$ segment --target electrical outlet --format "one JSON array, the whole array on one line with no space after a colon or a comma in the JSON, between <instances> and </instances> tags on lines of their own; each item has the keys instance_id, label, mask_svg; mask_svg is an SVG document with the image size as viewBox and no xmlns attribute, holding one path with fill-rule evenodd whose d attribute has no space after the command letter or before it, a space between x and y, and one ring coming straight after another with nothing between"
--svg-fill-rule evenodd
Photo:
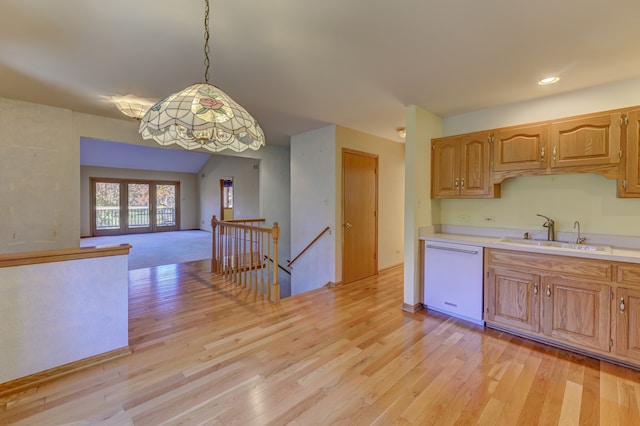
<instances>
[{"instance_id":1,"label":"electrical outlet","mask_svg":"<svg viewBox=\"0 0 640 426\"><path fill-rule=\"evenodd\" d=\"M488 216L484 217L484 222L487 223L491 223L495 222L495 218L492 216Z\"/></svg>"}]
</instances>

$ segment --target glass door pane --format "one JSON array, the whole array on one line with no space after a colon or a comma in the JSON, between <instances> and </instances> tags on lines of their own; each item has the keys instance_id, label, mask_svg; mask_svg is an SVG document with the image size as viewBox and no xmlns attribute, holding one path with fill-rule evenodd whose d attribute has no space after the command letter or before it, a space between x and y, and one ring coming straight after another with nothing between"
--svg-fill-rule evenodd
<instances>
[{"instance_id":1,"label":"glass door pane","mask_svg":"<svg viewBox=\"0 0 640 426\"><path fill-rule=\"evenodd\" d=\"M120 183L114 182L95 182L95 231L119 230L121 228L120 207L120 200L121 194L120 187Z\"/></svg>"},{"instance_id":2,"label":"glass door pane","mask_svg":"<svg viewBox=\"0 0 640 426\"><path fill-rule=\"evenodd\" d=\"M149 232L151 229L150 214L150 205L149 201L150 185L147 183L127 183L127 211L128 225L127 227L129 232Z\"/></svg>"},{"instance_id":3,"label":"glass door pane","mask_svg":"<svg viewBox=\"0 0 640 426\"><path fill-rule=\"evenodd\" d=\"M178 225L177 223L176 194L176 184L156 184L156 195L155 199L156 219L156 230L176 230Z\"/></svg>"}]
</instances>

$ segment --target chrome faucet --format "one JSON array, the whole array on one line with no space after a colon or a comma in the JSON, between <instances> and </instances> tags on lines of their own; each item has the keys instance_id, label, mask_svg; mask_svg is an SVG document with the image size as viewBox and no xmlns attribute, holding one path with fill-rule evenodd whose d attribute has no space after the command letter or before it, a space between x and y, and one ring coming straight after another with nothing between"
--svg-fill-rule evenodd
<instances>
[{"instance_id":1,"label":"chrome faucet","mask_svg":"<svg viewBox=\"0 0 640 426\"><path fill-rule=\"evenodd\" d=\"M546 216L539 214L536 215L546 219L546 222L542 225L547 228L548 233L547 237L548 241L555 241L555 221L552 219Z\"/></svg>"},{"instance_id":2,"label":"chrome faucet","mask_svg":"<svg viewBox=\"0 0 640 426\"><path fill-rule=\"evenodd\" d=\"M581 237L580 223L576 220L574 223L574 228L575 230L577 226L578 231L576 240L576 244L581 244L585 242L587 238L585 237Z\"/></svg>"}]
</instances>

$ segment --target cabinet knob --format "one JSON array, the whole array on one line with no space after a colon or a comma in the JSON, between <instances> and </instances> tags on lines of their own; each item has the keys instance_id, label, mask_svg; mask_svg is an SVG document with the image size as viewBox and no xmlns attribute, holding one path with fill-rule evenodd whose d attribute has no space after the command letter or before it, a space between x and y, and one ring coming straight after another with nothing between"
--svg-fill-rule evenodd
<instances>
[{"instance_id":1,"label":"cabinet knob","mask_svg":"<svg viewBox=\"0 0 640 426\"><path fill-rule=\"evenodd\" d=\"M455 181L455 189L459 189L459 178L456 178Z\"/></svg>"},{"instance_id":2,"label":"cabinet knob","mask_svg":"<svg viewBox=\"0 0 640 426\"><path fill-rule=\"evenodd\" d=\"M546 294L547 298L550 298L551 296L551 289L549 285L547 285Z\"/></svg>"},{"instance_id":3,"label":"cabinet knob","mask_svg":"<svg viewBox=\"0 0 640 426\"><path fill-rule=\"evenodd\" d=\"M619 307L621 312L624 312L625 310L625 304L624 297L622 297L621 300Z\"/></svg>"},{"instance_id":4,"label":"cabinet knob","mask_svg":"<svg viewBox=\"0 0 640 426\"><path fill-rule=\"evenodd\" d=\"M541 161L544 162L545 153L545 149L544 145L541 149Z\"/></svg>"},{"instance_id":5,"label":"cabinet knob","mask_svg":"<svg viewBox=\"0 0 640 426\"><path fill-rule=\"evenodd\" d=\"M345 225L346 228L349 229L353 227L353 226L352 224L347 222Z\"/></svg>"},{"instance_id":6,"label":"cabinet knob","mask_svg":"<svg viewBox=\"0 0 640 426\"><path fill-rule=\"evenodd\" d=\"M461 188L464 189L465 185L465 179L463 178L461 178Z\"/></svg>"},{"instance_id":7,"label":"cabinet knob","mask_svg":"<svg viewBox=\"0 0 640 426\"><path fill-rule=\"evenodd\" d=\"M533 291L534 295L537 295L538 293L538 283L536 283L538 282L534 283Z\"/></svg>"},{"instance_id":8,"label":"cabinet knob","mask_svg":"<svg viewBox=\"0 0 640 426\"><path fill-rule=\"evenodd\" d=\"M557 148L558 147L554 146L552 154L553 156L553 161L556 161L557 155Z\"/></svg>"}]
</instances>

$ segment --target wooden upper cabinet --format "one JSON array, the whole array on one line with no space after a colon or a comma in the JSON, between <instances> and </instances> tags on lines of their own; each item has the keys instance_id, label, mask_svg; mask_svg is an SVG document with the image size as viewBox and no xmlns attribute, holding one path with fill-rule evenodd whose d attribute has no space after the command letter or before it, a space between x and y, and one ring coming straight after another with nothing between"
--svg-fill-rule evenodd
<instances>
[{"instance_id":1,"label":"wooden upper cabinet","mask_svg":"<svg viewBox=\"0 0 640 426\"><path fill-rule=\"evenodd\" d=\"M460 195L471 197L477 196L486 197L491 195L490 180L490 156L489 133L484 133L468 135L461 138L460 145Z\"/></svg>"},{"instance_id":2,"label":"wooden upper cabinet","mask_svg":"<svg viewBox=\"0 0 640 426\"><path fill-rule=\"evenodd\" d=\"M496 195L490 183L490 156L489 135L488 131L466 135L436 139L432 140L431 178L432 182L431 189L431 198L489 198Z\"/></svg>"},{"instance_id":3,"label":"wooden upper cabinet","mask_svg":"<svg viewBox=\"0 0 640 426\"><path fill-rule=\"evenodd\" d=\"M640 110L635 110L629 112L625 121L627 123L626 132L625 176L623 186L623 196L631 194L637 194L634 196L640 196Z\"/></svg>"},{"instance_id":4,"label":"wooden upper cabinet","mask_svg":"<svg viewBox=\"0 0 640 426\"><path fill-rule=\"evenodd\" d=\"M627 108L491 130L464 135L433 139L432 185L431 192L432 198L494 198L500 196L500 183L511 177L576 173L596 173L610 179L618 179L617 192L619 197L640 197L640 108L636 106ZM489 137L489 144L485 143L485 137Z\"/></svg>"},{"instance_id":5,"label":"wooden upper cabinet","mask_svg":"<svg viewBox=\"0 0 640 426\"><path fill-rule=\"evenodd\" d=\"M546 169L547 165L548 152L549 126L546 124L542 125L500 129L495 131L492 139L493 145L493 168L494 172L505 171L534 170L542 169Z\"/></svg>"},{"instance_id":6,"label":"wooden upper cabinet","mask_svg":"<svg viewBox=\"0 0 640 426\"><path fill-rule=\"evenodd\" d=\"M551 123L550 160L550 167L591 166L614 164L619 164L621 156L621 142L622 112L601 115L595 115L555 122Z\"/></svg>"},{"instance_id":7,"label":"wooden upper cabinet","mask_svg":"<svg viewBox=\"0 0 640 426\"><path fill-rule=\"evenodd\" d=\"M459 189L460 163L460 137L433 139L432 144L431 173L432 189L431 194L432 198L438 198L457 197L460 193Z\"/></svg>"}]
</instances>

